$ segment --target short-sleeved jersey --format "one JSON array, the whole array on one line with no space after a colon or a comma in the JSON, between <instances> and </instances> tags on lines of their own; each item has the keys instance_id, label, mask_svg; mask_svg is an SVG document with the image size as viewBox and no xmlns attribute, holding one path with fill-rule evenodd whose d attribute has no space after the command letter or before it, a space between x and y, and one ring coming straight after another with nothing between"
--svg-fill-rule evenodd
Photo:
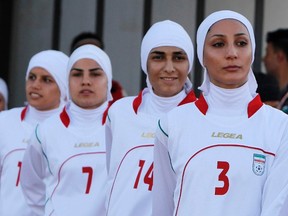
<instances>
[{"instance_id":1,"label":"short-sleeved jersey","mask_svg":"<svg viewBox=\"0 0 288 216\"><path fill-rule=\"evenodd\" d=\"M155 136L155 132L157 125L158 116L152 115L142 112L138 112L139 105L141 107L142 96L142 92L136 97L127 97L119 100L112 105L108 112L107 129L107 157L109 170L108 177L107 215L112 216L148 216L152 214L152 201L153 173L153 152ZM190 92L182 102L191 102L196 99L194 93Z\"/></svg>"},{"instance_id":2,"label":"short-sleeved jersey","mask_svg":"<svg viewBox=\"0 0 288 216\"><path fill-rule=\"evenodd\" d=\"M72 128L69 123L70 119L65 109L61 114L51 117L37 127L35 133L32 137L31 142L24 156L22 182L23 190L29 204L37 215L65 215L74 216L83 215L88 216L105 215L105 187L107 178L106 159L105 134L105 127L100 123L95 122L95 127L91 128Z\"/></svg>"},{"instance_id":3,"label":"short-sleeved jersey","mask_svg":"<svg viewBox=\"0 0 288 216\"><path fill-rule=\"evenodd\" d=\"M32 133L33 129L32 125L28 124L24 119L25 108L15 108L10 110L1 112L0 117L0 215L7 216L13 216L17 215L26 216L31 216L28 205L27 205L22 192L20 184L20 171L22 166L22 162L23 156L28 144L28 140L29 140Z\"/></svg>"},{"instance_id":4,"label":"short-sleeved jersey","mask_svg":"<svg viewBox=\"0 0 288 216\"><path fill-rule=\"evenodd\" d=\"M287 199L288 185L288 176L286 172L288 168L288 117L280 111L263 104L257 95L249 104L247 114L242 119L230 117L222 121L214 122L206 113L208 106L203 96L196 103L184 105L169 112L167 116L159 121L159 126L156 133L154 172L155 194L153 194L153 215L197 216L202 215L225 216L276 216L280 215L282 203Z\"/></svg>"}]
</instances>

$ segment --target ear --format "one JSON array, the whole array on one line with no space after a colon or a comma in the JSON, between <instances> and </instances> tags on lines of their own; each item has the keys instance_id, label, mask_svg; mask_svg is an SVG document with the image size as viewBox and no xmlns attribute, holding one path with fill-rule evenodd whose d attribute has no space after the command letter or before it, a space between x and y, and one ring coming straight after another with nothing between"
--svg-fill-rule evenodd
<instances>
[{"instance_id":1,"label":"ear","mask_svg":"<svg viewBox=\"0 0 288 216\"><path fill-rule=\"evenodd\" d=\"M280 62L286 61L287 59L285 53L281 50L280 49L277 53L277 60Z\"/></svg>"}]
</instances>

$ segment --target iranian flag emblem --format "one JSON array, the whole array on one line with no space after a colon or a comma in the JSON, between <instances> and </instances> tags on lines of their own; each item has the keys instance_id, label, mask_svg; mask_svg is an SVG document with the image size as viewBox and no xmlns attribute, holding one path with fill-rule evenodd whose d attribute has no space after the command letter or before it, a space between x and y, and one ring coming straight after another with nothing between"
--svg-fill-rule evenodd
<instances>
[{"instance_id":1,"label":"iranian flag emblem","mask_svg":"<svg viewBox=\"0 0 288 216\"><path fill-rule=\"evenodd\" d=\"M257 175L259 176L263 175L265 169L265 165L266 159L265 155L260 154L256 154L256 152L253 156L253 172Z\"/></svg>"}]
</instances>

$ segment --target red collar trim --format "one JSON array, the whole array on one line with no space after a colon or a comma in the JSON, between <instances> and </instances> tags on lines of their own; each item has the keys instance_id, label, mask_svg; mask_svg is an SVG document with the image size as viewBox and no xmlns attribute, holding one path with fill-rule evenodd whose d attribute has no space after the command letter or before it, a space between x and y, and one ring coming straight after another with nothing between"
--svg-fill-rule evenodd
<instances>
[{"instance_id":1,"label":"red collar trim","mask_svg":"<svg viewBox=\"0 0 288 216\"><path fill-rule=\"evenodd\" d=\"M66 128L68 127L70 123L70 119L68 114L66 110L66 107L64 107L62 112L60 114L60 118L62 122Z\"/></svg>"},{"instance_id":2,"label":"red collar trim","mask_svg":"<svg viewBox=\"0 0 288 216\"><path fill-rule=\"evenodd\" d=\"M189 103L196 101L196 99L197 99L193 90L191 90L186 96L178 105L179 106Z\"/></svg>"},{"instance_id":3,"label":"red collar trim","mask_svg":"<svg viewBox=\"0 0 288 216\"><path fill-rule=\"evenodd\" d=\"M24 108L23 109L21 112L21 116L20 117L22 122L24 119L25 119L28 108L28 106L27 106Z\"/></svg>"},{"instance_id":4,"label":"red collar trim","mask_svg":"<svg viewBox=\"0 0 288 216\"><path fill-rule=\"evenodd\" d=\"M183 105L184 104L196 101L196 99L197 99L193 90L191 90L186 96L178 105L179 106ZM139 107L142 102L142 97L143 89L134 100L133 103L133 108L135 113L137 114Z\"/></svg>"},{"instance_id":5,"label":"red collar trim","mask_svg":"<svg viewBox=\"0 0 288 216\"><path fill-rule=\"evenodd\" d=\"M60 114L60 118L62 122L66 128L69 126L70 122L70 118L66 110L66 107L64 107L62 112ZM108 104L107 108L106 109L103 114L102 121L102 125L104 125L106 121L108 113L108 111L111 105L112 105L112 101L111 100Z\"/></svg>"},{"instance_id":6,"label":"red collar trim","mask_svg":"<svg viewBox=\"0 0 288 216\"><path fill-rule=\"evenodd\" d=\"M140 91L138 95L133 101L133 109L136 114L137 114L138 110L139 107L142 102L142 95L143 91L144 90Z\"/></svg>"},{"instance_id":7,"label":"red collar trim","mask_svg":"<svg viewBox=\"0 0 288 216\"><path fill-rule=\"evenodd\" d=\"M109 108L110 108L113 103L113 101L109 101L108 104L107 108L106 109L103 114L102 121L102 125L104 125L107 119L108 113Z\"/></svg>"},{"instance_id":8,"label":"red collar trim","mask_svg":"<svg viewBox=\"0 0 288 216\"><path fill-rule=\"evenodd\" d=\"M248 118L250 118L252 116L262 107L263 103L261 100L260 96L258 93L257 95L248 105L247 114L248 112Z\"/></svg>"},{"instance_id":9,"label":"red collar trim","mask_svg":"<svg viewBox=\"0 0 288 216\"><path fill-rule=\"evenodd\" d=\"M258 93L257 95L253 100L249 102L247 110L248 118L252 117L252 116L262 107L263 103ZM195 104L200 111L205 115L206 115L208 109L208 105L202 93L199 98L195 103Z\"/></svg>"},{"instance_id":10,"label":"red collar trim","mask_svg":"<svg viewBox=\"0 0 288 216\"><path fill-rule=\"evenodd\" d=\"M199 98L195 103L196 106L200 111L201 112L205 115L206 115L208 109L208 105L202 93Z\"/></svg>"}]
</instances>

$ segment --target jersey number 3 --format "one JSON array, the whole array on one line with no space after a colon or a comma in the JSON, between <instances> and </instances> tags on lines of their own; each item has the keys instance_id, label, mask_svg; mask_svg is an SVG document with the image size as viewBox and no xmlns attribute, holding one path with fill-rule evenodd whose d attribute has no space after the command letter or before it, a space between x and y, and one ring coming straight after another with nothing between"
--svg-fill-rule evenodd
<instances>
[{"instance_id":1,"label":"jersey number 3","mask_svg":"<svg viewBox=\"0 0 288 216\"><path fill-rule=\"evenodd\" d=\"M228 162L222 161L218 161L217 164L217 169L218 169L222 170L219 175L218 178L219 181L223 182L223 186L221 187L215 187L215 195L224 195L228 192L229 188L229 179L227 175L226 175L228 171L230 166Z\"/></svg>"}]
</instances>

